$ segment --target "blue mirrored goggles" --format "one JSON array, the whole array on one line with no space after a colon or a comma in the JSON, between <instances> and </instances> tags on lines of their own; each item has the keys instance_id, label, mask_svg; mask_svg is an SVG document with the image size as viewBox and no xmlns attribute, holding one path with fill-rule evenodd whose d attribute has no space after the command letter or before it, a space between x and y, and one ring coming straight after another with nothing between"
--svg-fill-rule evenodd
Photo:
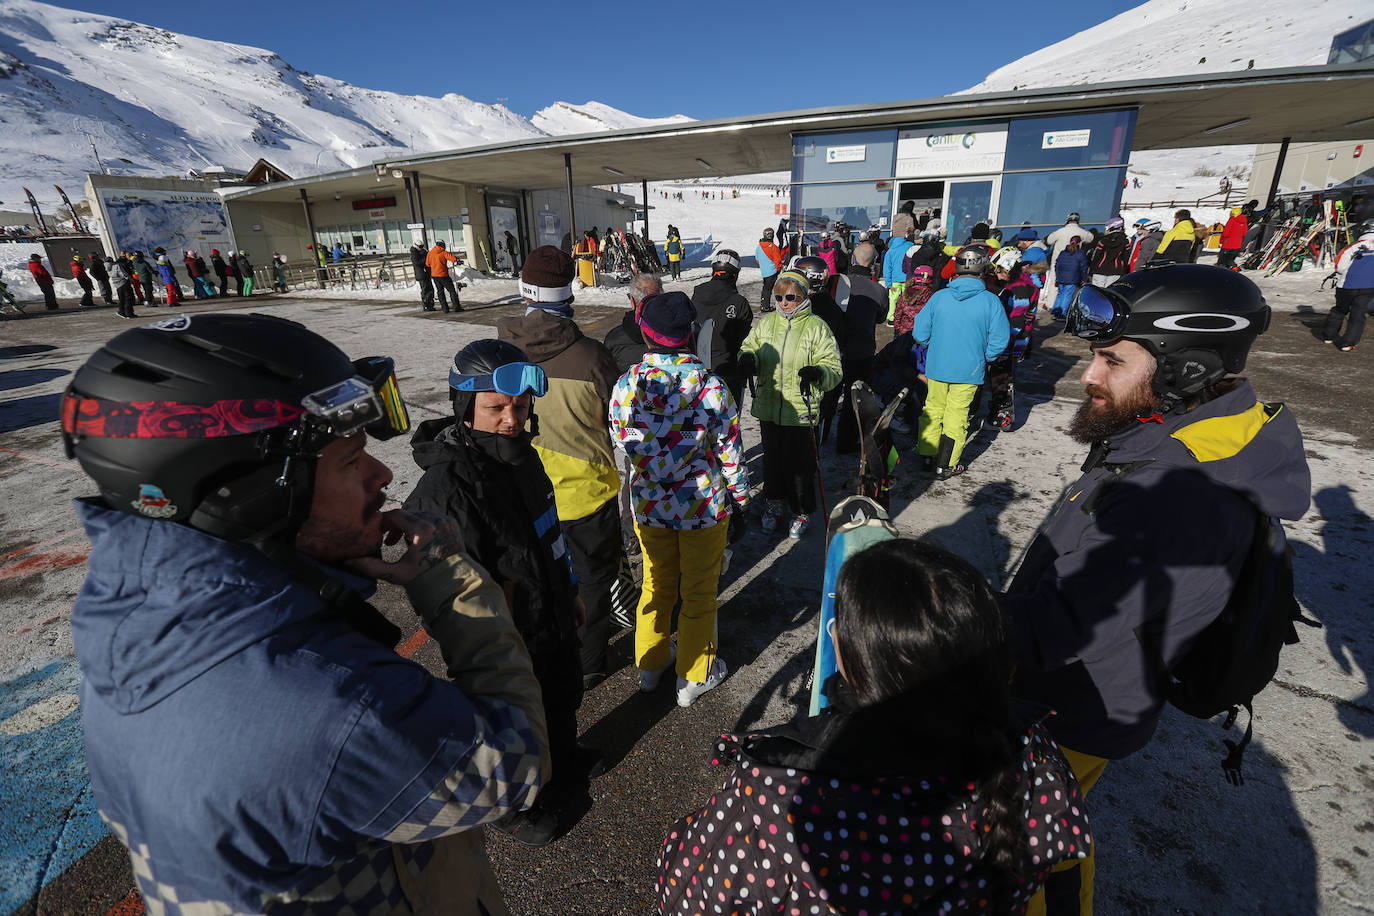
<instances>
[{"instance_id":1,"label":"blue mirrored goggles","mask_svg":"<svg viewBox=\"0 0 1374 916\"><path fill-rule=\"evenodd\" d=\"M1078 289L1067 312L1066 332L1086 340L1111 340L1118 337L1129 315L1129 307L1112 292L1095 286L1083 286Z\"/></svg>"},{"instance_id":2,"label":"blue mirrored goggles","mask_svg":"<svg viewBox=\"0 0 1374 916\"><path fill-rule=\"evenodd\" d=\"M532 363L516 362L502 365L489 374L470 375L461 373L455 368L449 368L449 387L454 390L471 392L492 391L513 397L529 392L539 398L547 393L547 378L542 368Z\"/></svg>"}]
</instances>

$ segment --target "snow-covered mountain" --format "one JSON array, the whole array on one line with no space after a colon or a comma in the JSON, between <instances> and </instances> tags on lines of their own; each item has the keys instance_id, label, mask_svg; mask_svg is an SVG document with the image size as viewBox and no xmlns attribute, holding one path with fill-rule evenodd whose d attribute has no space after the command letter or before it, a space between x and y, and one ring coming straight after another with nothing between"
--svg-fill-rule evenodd
<instances>
[{"instance_id":1,"label":"snow-covered mountain","mask_svg":"<svg viewBox=\"0 0 1374 916\"><path fill-rule=\"evenodd\" d=\"M574 134L598 131L626 129L664 123L689 122L694 120L682 115L675 115L665 118L645 118L636 116L595 101L590 101L581 106L565 102L557 102L535 113L532 119L533 125L540 130L552 135Z\"/></svg>"},{"instance_id":2,"label":"snow-covered mountain","mask_svg":"<svg viewBox=\"0 0 1374 916\"><path fill-rule=\"evenodd\" d=\"M528 119L500 105L488 105L453 93L437 98L373 90L297 69L270 50L197 38L109 16L82 13L30 0L0 0L0 173L0 199L22 208L22 186L29 186L50 213L56 197L51 185L60 183L74 198L80 195L84 172L97 170L87 135L93 137L101 158L115 172L146 176L180 174L214 165L244 171L262 156L296 177L369 163L408 150L430 151L562 133L586 132L655 123L595 102L580 106L557 102Z\"/></svg>"},{"instance_id":3,"label":"snow-covered mountain","mask_svg":"<svg viewBox=\"0 0 1374 916\"><path fill-rule=\"evenodd\" d=\"M964 91L969 93L1107 82L1130 79L1324 64L1334 35L1374 17L1374 6L1367 0L1217 0L1149 0L1143 4L1014 61L990 73L982 82Z\"/></svg>"}]
</instances>

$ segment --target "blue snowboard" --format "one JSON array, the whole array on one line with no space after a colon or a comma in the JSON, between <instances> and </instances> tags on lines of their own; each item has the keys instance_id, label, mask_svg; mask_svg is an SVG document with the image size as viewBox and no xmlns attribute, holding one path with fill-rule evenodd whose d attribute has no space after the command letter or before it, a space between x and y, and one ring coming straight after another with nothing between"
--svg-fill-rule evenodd
<instances>
[{"instance_id":1,"label":"blue snowboard","mask_svg":"<svg viewBox=\"0 0 1374 916\"><path fill-rule=\"evenodd\" d=\"M830 632L834 618L836 584L840 569L849 557L876 543L898 537L885 508L866 496L851 496L839 503L830 514L827 527L827 549L821 610L819 621L809 714L814 717L831 704L825 690L828 681L837 670L834 647Z\"/></svg>"}]
</instances>

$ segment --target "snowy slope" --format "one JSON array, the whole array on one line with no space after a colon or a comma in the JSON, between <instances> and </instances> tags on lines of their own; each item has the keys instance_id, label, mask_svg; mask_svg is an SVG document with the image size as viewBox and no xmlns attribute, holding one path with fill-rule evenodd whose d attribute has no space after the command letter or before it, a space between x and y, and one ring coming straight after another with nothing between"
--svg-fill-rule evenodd
<instances>
[{"instance_id":1,"label":"snowy slope","mask_svg":"<svg viewBox=\"0 0 1374 916\"><path fill-rule=\"evenodd\" d=\"M57 199L51 185L60 184L75 199L81 196L84 172L97 170L86 135L92 135L104 162L118 173L161 177L213 165L245 170L263 156L295 177L365 164L409 149L429 151L568 132L587 132L654 122L596 103L579 106L558 103L537 114L539 125L499 105L487 105L453 93L437 98L364 89L333 78L300 71L269 50L196 38L108 16L77 12L30 0L0 0L0 163L0 199L15 205L23 200L21 186L30 187L50 214Z\"/></svg>"},{"instance_id":2,"label":"snowy slope","mask_svg":"<svg viewBox=\"0 0 1374 916\"><path fill-rule=\"evenodd\" d=\"M1325 64L1333 36L1374 16L1374 4L1367 0L1191 0L1150 0L1137 7L997 69L964 93L998 92L1025 88L1077 85L1121 80ZM1234 176L1237 187L1244 187L1255 148L1252 144L1172 150L1136 151L1132 156L1131 176L1140 178L1142 188L1126 190L1124 202L1183 200L1213 193L1222 174ZM1143 209L1134 215L1159 215Z\"/></svg>"},{"instance_id":3,"label":"snowy slope","mask_svg":"<svg viewBox=\"0 0 1374 916\"><path fill-rule=\"evenodd\" d=\"M590 101L582 105L576 105L566 102L558 102L535 113L531 120L534 126L540 130L553 135L586 133L596 131L626 129L666 123L689 122L694 119L678 114L663 118L647 118L635 116L595 101Z\"/></svg>"}]
</instances>

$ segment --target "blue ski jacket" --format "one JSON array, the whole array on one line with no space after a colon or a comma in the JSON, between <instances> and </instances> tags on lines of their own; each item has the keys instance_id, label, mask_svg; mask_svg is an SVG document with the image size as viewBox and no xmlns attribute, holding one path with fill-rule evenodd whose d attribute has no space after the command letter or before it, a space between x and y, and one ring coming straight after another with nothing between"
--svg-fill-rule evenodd
<instances>
[{"instance_id":1,"label":"blue ski jacket","mask_svg":"<svg viewBox=\"0 0 1374 916\"><path fill-rule=\"evenodd\" d=\"M884 257L882 283L890 291L895 284L905 282L906 276L902 268L903 260L906 254L913 246L913 242L902 237L895 237L890 240L887 252Z\"/></svg>"},{"instance_id":2,"label":"blue ski jacket","mask_svg":"<svg viewBox=\"0 0 1374 916\"><path fill-rule=\"evenodd\" d=\"M537 684L498 587L462 555L453 556L420 575L407 590L412 603L443 652L453 682L439 678L354 628L310 586L254 549L174 524L112 510L94 501L78 501L77 508L92 543L88 575L72 611L72 632L82 672L81 709L92 787L102 816L130 852L135 876L150 912L262 913L289 902L294 913L422 912L422 890L439 877L430 866L461 876L465 886L445 909L465 913L503 911L495 879L481 858L481 825L531 803L545 771L545 729ZM369 592L370 582L336 574Z\"/></svg>"},{"instance_id":3,"label":"blue ski jacket","mask_svg":"<svg viewBox=\"0 0 1374 916\"><path fill-rule=\"evenodd\" d=\"M925 372L930 379L951 384L982 384L987 364L1003 352L1010 338L1010 323L1000 298L989 291L978 277L965 276L957 278L946 288L935 293L915 318L912 333L915 343L929 345Z\"/></svg>"}]
</instances>

